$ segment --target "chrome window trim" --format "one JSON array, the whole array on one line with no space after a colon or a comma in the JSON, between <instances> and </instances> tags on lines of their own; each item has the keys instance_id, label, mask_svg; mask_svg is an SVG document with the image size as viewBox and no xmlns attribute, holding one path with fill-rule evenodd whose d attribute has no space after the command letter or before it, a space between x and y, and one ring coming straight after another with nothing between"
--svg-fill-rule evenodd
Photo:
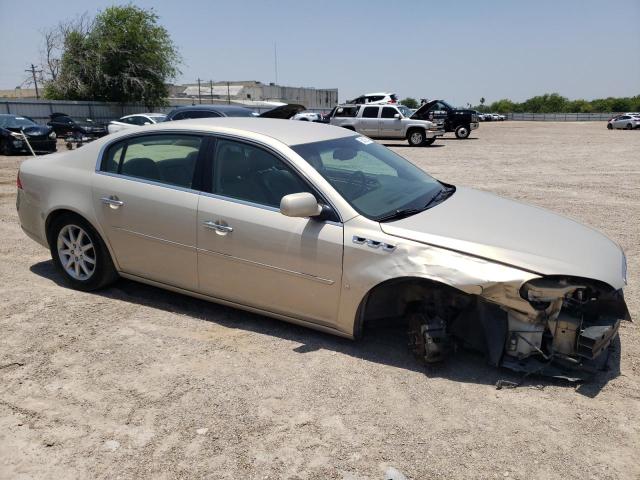
<instances>
[{"instance_id":1,"label":"chrome window trim","mask_svg":"<svg viewBox=\"0 0 640 480\"><path fill-rule=\"evenodd\" d=\"M202 196L229 202L257 208L269 211L278 212L279 214L280 210L278 207L274 207L249 201L212 193L201 191L196 192L197 193ZM323 223L336 226L343 227L343 223L329 220L324 220Z\"/></svg>"},{"instance_id":2,"label":"chrome window trim","mask_svg":"<svg viewBox=\"0 0 640 480\"><path fill-rule=\"evenodd\" d=\"M127 141L133 138L144 136L175 134L207 136L214 139L219 138L226 138L254 145L267 150L278 158L291 168L307 182L313 189L321 194L323 198L338 216L339 221L325 221L325 223L343 226L344 222L339 211L335 206L315 183L305 174L297 168L282 154L269 145L254 139L249 139L243 136L233 134L226 132L215 132L199 130L191 130L187 131L180 129L172 129L153 132L140 132L138 131L130 132L104 144L99 150L95 167L95 173L149 184L182 191L194 193L253 206L265 209L279 211L279 208L254 203L197 190L131 176L115 173L103 171L100 169L106 150L117 143Z\"/></svg>"},{"instance_id":3,"label":"chrome window trim","mask_svg":"<svg viewBox=\"0 0 640 480\"><path fill-rule=\"evenodd\" d=\"M191 193L197 195L202 192L193 189L165 183L127 175L101 171L97 171L96 174L103 175L115 178L120 178L126 180L138 182L155 186L167 188L184 192Z\"/></svg>"}]
</instances>

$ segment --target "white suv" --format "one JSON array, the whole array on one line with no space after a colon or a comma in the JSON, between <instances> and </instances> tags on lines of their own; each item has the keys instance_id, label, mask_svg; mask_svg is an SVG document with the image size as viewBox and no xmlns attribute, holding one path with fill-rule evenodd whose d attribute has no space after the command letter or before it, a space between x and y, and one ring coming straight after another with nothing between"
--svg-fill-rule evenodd
<instances>
[{"instance_id":1,"label":"white suv","mask_svg":"<svg viewBox=\"0 0 640 480\"><path fill-rule=\"evenodd\" d=\"M398 103L398 99L397 94L393 93L381 92L375 93L370 93L362 95L354 99L347 102L347 103L352 104L372 104L376 105L383 104L394 104Z\"/></svg>"}]
</instances>

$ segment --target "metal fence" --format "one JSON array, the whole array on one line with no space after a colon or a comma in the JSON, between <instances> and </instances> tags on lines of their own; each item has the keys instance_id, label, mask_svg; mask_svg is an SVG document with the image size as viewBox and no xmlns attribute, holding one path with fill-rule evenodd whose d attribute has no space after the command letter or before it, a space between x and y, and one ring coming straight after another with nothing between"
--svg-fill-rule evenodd
<instances>
[{"instance_id":1,"label":"metal fence","mask_svg":"<svg viewBox=\"0 0 640 480\"><path fill-rule=\"evenodd\" d=\"M509 120L532 121L606 121L620 113L510 113L506 115Z\"/></svg>"},{"instance_id":2,"label":"metal fence","mask_svg":"<svg viewBox=\"0 0 640 480\"><path fill-rule=\"evenodd\" d=\"M52 113L62 112L76 118L90 118L98 122L107 122L130 114L148 112L148 108L141 104L126 104L85 101L14 100L0 100L0 114L5 113L26 116L39 123L46 123ZM187 98L177 101L172 101L172 105L161 108L155 108L154 112L167 113L176 106L193 104L193 100ZM248 107L260 114L274 107L262 107L258 108ZM328 109L307 109L312 112L328 112ZM210 102L203 102L201 104L209 104Z\"/></svg>"}]
</instances>

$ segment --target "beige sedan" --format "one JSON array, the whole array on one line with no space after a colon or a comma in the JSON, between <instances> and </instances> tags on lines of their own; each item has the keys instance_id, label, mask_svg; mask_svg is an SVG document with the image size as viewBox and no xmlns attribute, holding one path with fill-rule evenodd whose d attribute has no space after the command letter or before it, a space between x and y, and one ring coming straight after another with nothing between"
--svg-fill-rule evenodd
<instances>
[{"instance_id":1,"label":"beige sedan","mask_svg":"<svg viewBox=\"0 0 640 480\"><path fill-rule=\"evenodd\" d=\"M456 343L483 351L490 364L569 378L584 378L584 368L603 360L621 319L629 318L622 291L626 281L626 260L621 249L604 235L558 215L486 193L439 182L403 158L366 137L342 128L310 123L252 118L222 118L170 122L117 133L76 150L25 161L19 169L17 207L22 228L29 237L50 249L55 264L71 286L85 291L105 287L121 276L171 290L241 308L353 339L361 335L370 321L385 317L408 322L410 348L428 362L443 359Z\"/></svg>"}]
</instances>

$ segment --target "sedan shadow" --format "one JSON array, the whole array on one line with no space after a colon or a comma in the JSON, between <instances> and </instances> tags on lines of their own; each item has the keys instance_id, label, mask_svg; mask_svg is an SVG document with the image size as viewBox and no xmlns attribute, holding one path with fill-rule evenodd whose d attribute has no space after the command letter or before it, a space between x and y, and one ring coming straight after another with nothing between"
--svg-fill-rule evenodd
<instances>
[{"instance_id":1,"label":"sedan shadow","mask_svg":"<svg viewBox=\"0 0 640 480\"><path fill-rule=\"evenodd\" d=\"M527 377L503 368L495 368L485 363L481 354L471 351L461 350L450 356L444 363L424 366L410 352L407 345L406 324L396 319L372 322L366 329L362 339L354 341L234 308L199 299L130 280L121 278L111 287L92 293L103 297L175 313L218 324L228 328L240 329L300 343L293 351L302 354L324 349L369 361L417 372L422 372L429 378L443 378L458 382L492 385L499 383L541 388L549 385L557 385L575 389L577 384L551 378L535 376ZM598 373L591 382L578 385L577 391L586 396L595 397L607 382L620 374L620 344L617 338L617 347L611 355L607 371ZM37 263L30 267L31 272L50 281L63 288L70 288L51 260Z\"/></svg>"}]
</instances>

